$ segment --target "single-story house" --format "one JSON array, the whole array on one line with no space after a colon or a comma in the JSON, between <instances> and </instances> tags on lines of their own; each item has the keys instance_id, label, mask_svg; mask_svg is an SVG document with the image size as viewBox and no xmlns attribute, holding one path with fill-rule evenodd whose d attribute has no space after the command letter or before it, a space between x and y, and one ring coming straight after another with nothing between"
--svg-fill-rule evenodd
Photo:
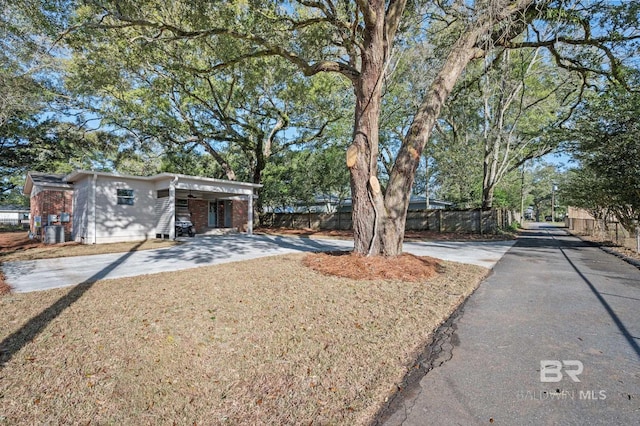
<instances>
[{"instance_id":1,"label":"single-story house","mask_svg":"<svg viewBox=\"0 0 640 426\"><path fill-rule=\"evenodd\" d=\"M66 175L29 172L22 192L30 197L30 231L36 235L42 235L43 228L48 225L58 225L64 227L65 239L90 244L130 241L154 238L175 238L175 220L186 218L191 220L198 234L222 228L233 229L251 234L253 229L253 203L256 189L262 186L257 184L169 173L163 173L152 176L130 176L104 172L76 171Z\"/></svg>"},{"instance_id":2,"label":"single-story house","mask_svg":"<svg viewBox=\"0 0 640 426\"><path fill-rule=\"evenodd\" d=\"M0 208L0 224L18 225L24 222L28 222L29 218L29 208L21 206L7 205L2 205Z\"/></svg>"}]
</instances>

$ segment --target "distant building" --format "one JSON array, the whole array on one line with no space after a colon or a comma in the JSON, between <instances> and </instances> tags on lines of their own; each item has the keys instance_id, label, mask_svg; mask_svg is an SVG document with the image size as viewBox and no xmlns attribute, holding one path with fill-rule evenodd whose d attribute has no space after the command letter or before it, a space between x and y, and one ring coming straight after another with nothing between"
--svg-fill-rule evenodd
<instances>
[{"instance_id":1,"label":"distant building","mask_svg":"<svg viewBox=\"0 0 640 426\"><path fill-rule=\"evenodd\" d=\"M305 203L299 202L285 207L265 208L265 212L270 213L325 213L348 212L352 212L352 200L350 197L342 200L334 196L317 196L312 203ZM411 196L408 211L421 211L427 209L427 204L426 197L422 196ZM429 201L428 209L450 209L454 207L454 203L430 198Z\"/></svg>"},{"instance_id":2,"label":"distant building","mask_svg":"<svg viewBox=\"0 0 640 426\"><path fill-rule=\"evenodd\" d=\"M0 207L0 224L12 225L29 224L29 207L5 205Z\"/></svg>"}]
</instances>

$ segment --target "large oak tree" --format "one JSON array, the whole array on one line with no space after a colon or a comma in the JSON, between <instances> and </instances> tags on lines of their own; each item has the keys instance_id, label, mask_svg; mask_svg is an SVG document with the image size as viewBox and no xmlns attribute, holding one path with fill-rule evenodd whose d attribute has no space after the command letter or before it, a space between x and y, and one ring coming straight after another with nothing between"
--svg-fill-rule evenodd
<instances>
[{"instance_id":1,"label":"large oak tree","mask_svg":"<svg viewBox=\"0 0 640 426\"><path fill-rule=\"evenodd\" d=\"M235 53L226 60L226 64L234 64L251 57L277 56L295 65L306 76L324 72L340 73L351 82L355 96L353 135L347 154L352 193L355 251L360 254L393 256L401 253L407 209L417 167L434 125L447 98L467 65L497 46L509 48L543 47L559 65L573 71L617 74L616 48L624 41L637 39L637 7L605 2L549 0L513 0L408 2L404 0L296 0L298 1L181 2L99 1L78 9L78 28L112 31L135 28L139 34L130 40L134 43L196 43L202 39L222 44L234 43ZM431 28L445 28L450 47L437 63L435 75L416 112L396 156L386 187L382 188L378 179L379 133L381 102L386 74L394 58L394 45L405 14L421 15L410 33L429 38Z\"/></svg>"}]
</instances>

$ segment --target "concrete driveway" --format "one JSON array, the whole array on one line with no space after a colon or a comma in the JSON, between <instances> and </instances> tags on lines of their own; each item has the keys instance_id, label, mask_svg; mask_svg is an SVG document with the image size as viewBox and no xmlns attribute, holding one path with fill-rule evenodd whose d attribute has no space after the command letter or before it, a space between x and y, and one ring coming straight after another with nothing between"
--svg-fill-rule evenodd
<instances>
[{"instance_id":1,"label":"concrete driveway","mask_svg":"<svg viewBox=\"0 0 640 426\"><path fill-rule=\"evenodd\" d=\"M70 286L93 281L173 271L288 253L339 250L349 250L354 246L351 240L320 239L259 235L248 236L243 234L239 235L200 237L187 240L183 245L160 249L111 254L11 262L4 263L2 267L7 283L17 292L26 292ZM492 268L495 264L514 243L514 241L494 241L490 242L406 242L404 248L406 252Z\"/></svg>"},{"instance_id":2,"label":"concrete driveway","mask_svg":"<svg viewBox=\"0 0 640 426\"><path fill-rule=\"evenodd\" d=\"M421 363L424 371L433 368L401 392L394 405L378 423L388 426L449 425L623 425L640 424L640 270L557 228L536 224L537 228L525 231L496 267L491 275L468 300L463 309L437 333L434 344Z\"/></svg>"}]
</instances>

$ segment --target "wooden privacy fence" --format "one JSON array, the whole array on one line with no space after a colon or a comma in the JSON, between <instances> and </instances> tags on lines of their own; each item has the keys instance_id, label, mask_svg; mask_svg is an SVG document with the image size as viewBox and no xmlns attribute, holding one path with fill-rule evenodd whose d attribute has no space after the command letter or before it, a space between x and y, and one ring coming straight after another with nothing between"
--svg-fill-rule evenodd
<instances>
[{"instance_id":1,"label":"wooden privacy fence","mask_svg":"<svg viewBox=\"0 0 640 426\"><path fill-rule=\"evenodd\" d=\"M499 229L508 228L513 222L513 215L511 211L505 209L477 210L451 210L435 209L433 210L408 211L405 230L421 231L426 230L441 232L474 233L495 233ZM351 212L339 212L337 213L271 213L261 216L261 226L273 228L283 228L325 230L352 230L352 223Z\"/></svg>"},{"instance_id":2,"label":"wooden privacy fence","mask_svg":"<svg viewBox=\"0 0 640 426\"><path fill-rule=\"evenodd\" d=\"M638 246L637 234L635 230L627 231L620 223L613 221L608 221L585 218L566 218L565 223L568 229L578 234L591 236L601 241L611 241L618 245L637 250Z\"/></svg>"}]
</instances>

